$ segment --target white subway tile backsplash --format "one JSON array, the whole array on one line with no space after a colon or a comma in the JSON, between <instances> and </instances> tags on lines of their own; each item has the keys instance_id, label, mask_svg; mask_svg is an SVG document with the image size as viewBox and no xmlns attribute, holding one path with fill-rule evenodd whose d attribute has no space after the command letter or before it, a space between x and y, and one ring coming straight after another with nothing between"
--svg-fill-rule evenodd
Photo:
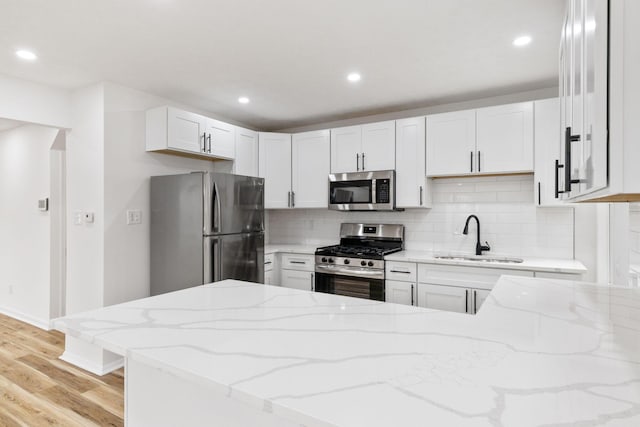
<instances>
[{"instance_id":1,"label":"white subway tile backsplash","mask_svg":"<svg viewBox=\"0 0 640 427\"><path fill-rule=\"evenodd\" d=\"M469 236L461 235L468 214L476 214L481 222L481 239L489 242L492 248L491 253L500 255L573 258L573 208L537 208L534 203L534 188L532 175L516 175L514 176L435 179L431 182L434 202L432 209L409 209L403 212L341 212L318 209L271 210L267 216L268 242L275 243L333 244L339 241L339 227L342 222L398 223L405 225L405 248L414 250L474 252L476 236L475 222L470 225Z\"/></svg>"}]
</instances>

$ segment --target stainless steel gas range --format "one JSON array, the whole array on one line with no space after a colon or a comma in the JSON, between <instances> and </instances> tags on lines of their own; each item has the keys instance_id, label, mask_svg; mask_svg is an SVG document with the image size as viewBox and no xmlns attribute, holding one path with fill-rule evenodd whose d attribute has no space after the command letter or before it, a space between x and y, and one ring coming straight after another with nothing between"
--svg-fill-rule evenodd
<instances>
[{"instance_id":1,"label":"stainless steel gas range","mask_svg":"<svg viewBox=\"0 0 640 427\"><path fill-rule=\"evenodd\" d=\"M315 291L320 292L384 301L385 297L385 265L384 256L402 250L404 242L404 226L395 224L365 224L343 223L340 230L340 244L332 246L318 248L315 253Z\"/></svg>"}]
</instances>

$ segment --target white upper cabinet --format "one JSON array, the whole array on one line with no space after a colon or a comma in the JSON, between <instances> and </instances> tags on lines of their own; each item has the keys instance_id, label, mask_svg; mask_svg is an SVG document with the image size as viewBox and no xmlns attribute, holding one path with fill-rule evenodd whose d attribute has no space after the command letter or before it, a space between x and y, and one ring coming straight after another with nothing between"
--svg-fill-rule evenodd
<instances>
[{"instance_id":1,"label":"white upper cabinet","mask_svg":"<svg viewBox=\"0 0 640 427\"><path fill-rule=\"evenodd\" d=\"M194 113L166 106L151 109L146 112L146 150L180 154L206 159L216 159L233 160L235 156L235 126Z\"/></svg>"},{"instance_id":2,"label":"white upper cabinet","mask_svg":"<svg viewBox=\"0 0 640 427\"><path fill-rule=\"evenodd\" d=\"M291 135L279 133L259 133L259 176L265 179L265 188L264 203L266 209L271 209L286 208L290 207L291 201Z\"/></svg>"},{"instance_id":3,"label":"white upper cabinet","mask_svg":"<svg viewBox=\"0 0 640 427\"><path fill-rule=\"evenodd\" d=\"M562 199L602 199L616 193L637 193L640 188L640 174L634 175L630 181L635 188L626 189L625 178L617 179L616 173L623 170L625 163L630 162L632 170L637 170L637 161L640 156L631 156L630 153L640 153L623 147L625 122L621 117L631 117L628 112L640 110L636 97L628 96L633 85L627 77L638 74L640 67L640 58L627 55L631 46L636 46L640 32L634 28L640 18L640 11L635 2L624 0L617 2L590 0L568 0L564 22L561 32L559 59L561 118L562 139L561 143L559 169ZM584 197L610 185L610 190ZM624 196L618 200L632 200ZM629 103L629 99L635 99L636 103ZM637 127L633 132L637 140ZM612 13L608 17L608 7ZM619 157L614 160L608 156Z\"/></svg>"},{"instance_id":4,"label":"white upper cabinet","mask_svg":"<svg viewBox=\"0 0 640 427\"><path fill-rule=\"evenodd\" d=\"M259 154L258 133L254 131L237 127L235 133L235 150L234 173L240 175L259 177Z\"/></svg>"},{"instance_id":5,"label":"white upper cabinet","mask_svg":"<svg viewBox=\"0 0 640 427\"><path fill-rule=\"evenodd\" d=\"M165 106L148 110L146 113L146 147L147 151L174 151L191 154L206 156L204 145L206 137L206 117L193 113Z\"/></svg>"},{"instance_id":6,"label":"white upper cabinet","mask_svg":"<svg viewBox=\"0 0 640 427\"><path fill-rule=\"evenodd\" d=\"M533 172L533 102L524 102L479 109L476 112L477 129L476 142L477 158L476 156L477 172L484 173Z\"/></svg>"},{"instance_id":7,"label":"white upper cabinet","mask_svg":"<svg viewBox=\"0 0 640 427\"><path fill-rule=\"evenodd\" d=\"M331 129L330 133L331 167L331 173L357 172L361 170L362 134L362 126L350 126L341 128Z\"/></svg>"},{"instance_id":8,"label":"white upper cabinet","mask_svg":"<svg viewBox=\"0 0 640 427\"><path fill-rule=\"evenodd\" d=\"M395 142L396 134L395 121L381 122L363 125L362 129L361 170L367 171L388 170L395 169Z\"/></svg>"},{"instance_id":9,"label":"white upper cabinet","mask_svg":"<svg viewBox=\"0 0 640 427\"><path fill-rule=\"evenodd\" d=\"M426 178L425 127L425 117L417 117L396 121L395 155L396 161L396 207L401 208L415 208L430 207L431 203L430 192L427 187L428 183Z\"/></svg>"},{"instance_id":10,"label":"white upper cabinet","mask_svg":"<svg viewBox=\"0 0 640 427\"><path fill-rule=\"evenodd\" d=\"M331 130L331 173L337 173L384 170L391 170L395 168L395 121L386 121L359 126L350 126Z\"/></svg>"},{"instance_id":11,"label":"white upper cabinet","mask_svg":"<svg viewBox=\"0 0 640 427\"><path fill-rule=\"evenodd\" d=\"M555 162L560 160L560 141L561 137L560 120L560 103L558 98L553 98L534 102L534 106L535 126L534 130L535 140L535 158L534 179L535 203L539 206L554 206L563 205L562 199L555 197L556 191L556 178L555 172L556 172Z\"/></svg>"},{"instance_id":12,"label":"white upper cabinet","mask_svg":"<svg viewBox=\"0 0 640 427\"><path fill-rule=\"evenodd\" d=\"M476 171L474 161L476 142L476 114L474 109L454 112L431 115L426 118L427 176L445 176L469 174Z\"/></svg>"},{"instance_id":13,"label":"white upper cabinet","mask_svg":"<svg viewBox=\"0 0 640 427\"><path fill-rule=\"evenodd\" d=\"M207 133L205 146L207 153L212 155L218 158L222 158L232 160L235 156L235 126L216 120L207 118L206 133Z\"/></svg>"},{"instance_id":14,"label":"white upper cabinet","mask_svg":"<svg viewBox=\"0 0 640 427\"><path fill-rule=\"evenodd\" d=\"M292 138L292 198L291 207L304 208L328 208L328 176L330 172L330 130L323 130L294 134Z\"/></svg>"}]
</instances>

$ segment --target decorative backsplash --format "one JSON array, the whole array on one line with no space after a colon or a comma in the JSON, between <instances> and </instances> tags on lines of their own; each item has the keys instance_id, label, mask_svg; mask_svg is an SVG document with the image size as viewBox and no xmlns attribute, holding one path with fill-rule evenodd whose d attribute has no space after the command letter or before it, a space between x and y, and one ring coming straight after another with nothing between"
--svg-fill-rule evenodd
<instances>
[{"instance_id":1,"label":"decorative backsplash","mask_svg":"<svg viewBox=\"0 0 640 427\"><path fill-rule=\"evenodd\" d=\"M431 180L433 193L433 209L409 209L403 212L341 212L319 209L272 210L267 214L268 243L305 244L319 245L336 243L339 239L339 225L344 222L396 223L405 224L405 248L410 250L474 252L476 237L475 222L470 225L469 236L461 234L468 214L477 214L481 223L481 240L490 242L492 254L554 258L574 258L574 208L537 208L534 203L534 184L532 175L456 178Z\"/></svg>"}]
</instances>

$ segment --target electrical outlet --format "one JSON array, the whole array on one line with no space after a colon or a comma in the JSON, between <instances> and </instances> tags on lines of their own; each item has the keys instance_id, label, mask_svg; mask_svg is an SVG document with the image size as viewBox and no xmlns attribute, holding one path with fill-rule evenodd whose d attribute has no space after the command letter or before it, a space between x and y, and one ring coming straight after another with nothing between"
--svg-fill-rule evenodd
<instances>
[{"instance_id":1,"label":"electrical outlet","mask_svg":"<svg viewBox=\"0 0 640 427\"><path fill-rule=\"evenodd\" d=\"M92 212L85 212L84 215L84 219L85 223L93 223L94 221L94 213Z\"/></svg>"},{"instance_id":2,"label":"electrical outlet","mask_svg":"<svg viewBox=\"0 0 640 427\"><path fill-rule=\"evenodd\" d=\"M142 214L140 210L127 210L126 215L126 221L127 225L136 225L141 224L142 217L141 219Z\"/></svg>"}]
</instances>

